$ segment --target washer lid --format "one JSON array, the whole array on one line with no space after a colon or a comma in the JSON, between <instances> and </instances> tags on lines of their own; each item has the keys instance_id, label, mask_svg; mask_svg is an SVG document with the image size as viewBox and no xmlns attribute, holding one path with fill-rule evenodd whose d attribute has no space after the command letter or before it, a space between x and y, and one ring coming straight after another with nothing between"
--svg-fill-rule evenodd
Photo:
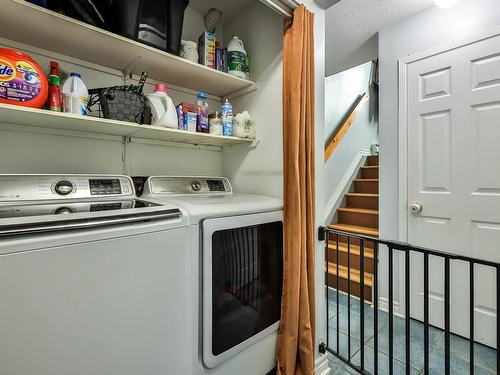
<instances>
[{"instance_id":1,"label":"washer lid","mask_svg":"<svg viewBox=\"0 0 500 375\"><path fill-rule=\"evenodd\" d=\"M168 202L183 208L190 218L191 223L196 223L203 219L209 218L244 215L264 212L281 211L283 207L280 199L266 196L250 194L242 194L234 193L231 195L207 196L179 196L168 198L161 198L162 201Z\"/></svg>"}]
</instances>

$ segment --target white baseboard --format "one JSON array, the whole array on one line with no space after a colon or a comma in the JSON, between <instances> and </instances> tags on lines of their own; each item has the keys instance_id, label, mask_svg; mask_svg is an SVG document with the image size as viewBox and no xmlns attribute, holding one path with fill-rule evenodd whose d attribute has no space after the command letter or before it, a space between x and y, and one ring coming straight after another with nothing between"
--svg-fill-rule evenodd
<instances>
[{"instance_id":1,"label":"white baseboard","mask_svg":"<svg viewBox=\"0 0 500 375\"><path fill-rule=\"evenodd\" d=\"M330 374L331 370L329 366L328 358L328 354L321 354L315 361L315 367L314 371L315 375L326 375Z\"/></svg>"},{"instance_id":2,"label":"white baseboard","mask_svg":"<svg viewBox=\"0 0 500 375\"><path fill-rule=\"evenodd\" d=\"M389 303L388 298L383 297L379 297L379 309L385 312L389 312ZM404 316L402 313L400 303L397 301L393 301L393 314L399 317L404 318Z\"/></svg>"},{"instance_id":3,"label":"white baseboard","mask_svg":"<svg viewBox=\"0 0 500 375\"><path fill-rule=\"evenodd\" d=\"M325 224L329 223L333 217L337 209L340 205L344 196L348 191L359 169L365 161L367 156L370 155L370 150L366 149L359 149L350 165L349 166L346 171L329 200L325 208L324 216Z\"/></svg>"}]
</instances>

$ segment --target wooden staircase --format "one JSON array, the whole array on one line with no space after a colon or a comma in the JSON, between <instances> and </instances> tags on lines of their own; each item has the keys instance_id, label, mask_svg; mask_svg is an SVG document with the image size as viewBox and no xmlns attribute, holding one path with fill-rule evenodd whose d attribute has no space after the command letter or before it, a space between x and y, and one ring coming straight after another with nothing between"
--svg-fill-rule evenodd
<instances>
[{"instance_id":1,"label":"wooden staircase","mask_svg":"<svg viewBox=\"0 0 500 375\"><path fill-rule=\"evenodd\" d=\"M378 188L379 178L378 155L370 155L360 171L360 178L355 179L350 190L345 197L345 206L337 209L337 223L331 224L329 228L345 232L373 237L378 237L379 233L378 228ZM350 239L350 254L348 258L348 241L346 236L339 236L337 249L337 235L331 235L329 239L328 258L328 272L327 285L337 289L336 277L337 273L336 260L338 251L339 265L338 269L339 279L339 290L347 292L349 281L349 265L350 267L350 290L352 295L360 297L361 293L360 261L364 261L364 279L365 289L364 298L368 301L372 301L372 292L374 264L374 243L365 241L364 259L361 260L359 239Z\"/></svg>"}]
</instances>

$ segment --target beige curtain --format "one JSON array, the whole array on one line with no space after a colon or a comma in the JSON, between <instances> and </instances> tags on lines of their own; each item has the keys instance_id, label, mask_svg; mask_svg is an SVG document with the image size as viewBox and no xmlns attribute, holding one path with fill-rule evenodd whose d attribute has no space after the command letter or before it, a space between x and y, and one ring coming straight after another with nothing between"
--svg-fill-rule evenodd
<instances>
[{"instance_id":1,"label":"beige curtain","mask_svg":"<svg viewBox=\"0 0 500 375\"><path fill-rule=\"evenodd\" d=\"M278 336L277 352L278 370L279 375L314 374L314 338L315 316L314 273L315 228L314 217L315 213L314 138L314 45L313 30L314 16L302 4L294 12L293 19L285 20L285 27L283 51L283 125L284 179L284 218L285 234L284 279L281 314L281 324Z\"/></svg>"}]
</instances>

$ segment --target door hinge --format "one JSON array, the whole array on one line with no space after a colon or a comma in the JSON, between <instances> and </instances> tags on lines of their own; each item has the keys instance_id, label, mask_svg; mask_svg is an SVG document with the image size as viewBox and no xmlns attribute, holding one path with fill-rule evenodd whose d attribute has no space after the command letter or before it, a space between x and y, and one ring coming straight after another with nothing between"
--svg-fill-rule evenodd
<instances>
[{"instance_id":1,"label":"door hinge","mask_svg":"<svg viewBox=\"0 0 500 375\"><path fill-rule=\"evenodd\" d=\"M318 229L318 240L321 241L325 241L326 239L326 228L324 226L320 226Z\"/></svg>"},{"instance_id":2,"label":"door hinge","mask_svg":"<svg viewBox=\"0 0 500 375\"><path fill-rule=\"evenodd\" d=\"M322 342L319 345L319 353L321 354L325 354L326 352L326 344Z\"/></svg>"}]
</instances>

